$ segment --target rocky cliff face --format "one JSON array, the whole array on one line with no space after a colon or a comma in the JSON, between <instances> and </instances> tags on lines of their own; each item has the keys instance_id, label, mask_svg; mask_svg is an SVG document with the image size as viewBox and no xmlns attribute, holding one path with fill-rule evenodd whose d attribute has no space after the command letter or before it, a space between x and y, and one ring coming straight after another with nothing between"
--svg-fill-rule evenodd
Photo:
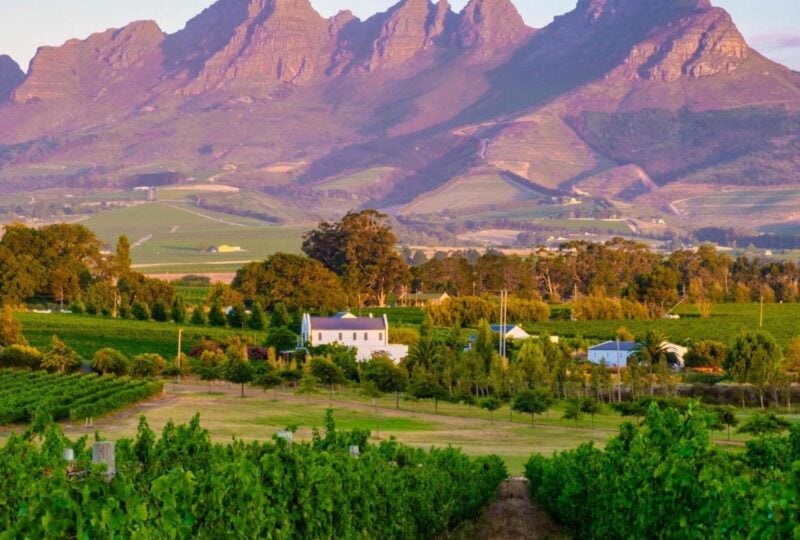
<instances>
[{"instance_id":1,"label":"rocky cliff face","mask_svg":"<svg viewBox=\"0 0 800 540\"><path fill-rule=\"evenodd\" d=\"M126 97L144 91L157 82L162 72L161 65L163 60L161 45L165 36L154 21L135 22L119 30L112 30L92 35L86 41L72 40L59 47L41 47L31 63L29 76L14 92L13 99L17 104L41 101L71 101L80 102L105 98L114 98L116 93Z\"/></svg>"},{"instance_id":2,"label":"rocky cliff face","mask_svg":"<svg viewBox=\"0 0 800 540\"><path fill-rule=\"evenodd\" d=\"M6 101L10 96L13 91L22 81L25 77L25 74L16 62L9 55L0 55L0 104Z\"/></svg>"},{"instance_id":3,"label":"rocky cliff face","mask_svg":"<svg viewBox=\"0 0 800 540\"><path fill-rule=\"evenodd\" d=\"M501 48L516 45L522 42L532 34L532 29L526 26L521 16L510 0L471 0L459 16L458 41L462 47L472 47L476 45L484 45Z\"/></svg>"},{"instance_id":4,"label":"rocky cliff face","mask_svg":"<svg viewBox=\"0 0 800 540\"><path fill-rule=\"evenodd\" d=\"M332 48L328 22L315 11L308 0L237 0L226 2L226 18L223 24L215 24L216 10L210 9L191 22L170 44L173 67L187 75L188 80L182 89L184 93L195 94L236 84L252 84L267 87L283 84L306 85L324 72L327 56ZM196 50L185 59L179 58L180 51Z\"/></svg>"}]
</instances>

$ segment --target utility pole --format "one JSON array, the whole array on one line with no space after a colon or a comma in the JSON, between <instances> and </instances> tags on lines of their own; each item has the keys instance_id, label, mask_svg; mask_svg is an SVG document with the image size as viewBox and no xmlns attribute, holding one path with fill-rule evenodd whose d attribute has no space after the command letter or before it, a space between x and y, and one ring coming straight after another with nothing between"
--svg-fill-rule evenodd
<instances>
[{"instance_id":1,"label":"utility pole","mask_svg":"<svg viewBox=\"0 0 800 540\"><path fill-rule=\"evenodd\" d=\"M502 358L506 358L507 350L507 340L506 336L508 331L507 326L508 290L500 290L500 330L499 353Z\"/></svg>"},{"instance_id":2,"label":"utility pole","mask_svg":"<svg viewBox=\"0 0 800 540\"><path fill-rule=\"evenodd\" d=\"M178 344L176 361L178 369L177 381L179 385L181 381L181 365L182 343L182 337L183 329L181 328L178 332Z\"/></svg>"},{"instance_id":3,"label":"utility pole","mask_svg":"<svg viewBox=\"0 0 800 540\"><path fill-rule=\"evenodd\" d=\"M618 402L621 402L621 372L620 349L620 339L618 335L616 339L617 353L617 368L618 382L617 386L618 388Z\"/></svg>"}]
</instances>

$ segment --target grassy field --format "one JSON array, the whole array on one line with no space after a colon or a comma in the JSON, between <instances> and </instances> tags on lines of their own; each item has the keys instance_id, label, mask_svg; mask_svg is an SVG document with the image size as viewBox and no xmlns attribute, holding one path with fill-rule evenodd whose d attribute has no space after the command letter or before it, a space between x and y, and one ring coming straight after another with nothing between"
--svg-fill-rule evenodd
<instances>
[{"instance_id":1,"label":"grassy field","mask_svg":"<svg viewBox=\"0 0 800 540\"><path fill-rule=\"evenodd\" d=\"M151 203L99 213L82 223L92 230L109 246L113 246L120 235L127 235L132 245L132 255L134 267L146 273L160 273L166 270L177 273L192 272L204 267L206 272L220 272L238 268L248 261L261 260L276 252L299 253L304 229L277 227L262 221L199 209L185 203ZM238 246L242 251L228 253L210 253L206 249L222 245Z\"/></svg>"},{"instance_id":2,"label":"grassy field","mask_svg":"<svg viewBox=\"0 0 800 540\"><path fill-rule=\"evenodd\" d=\"M22 325L24 334L31 345L44 350L49 349L51 337L56 334L84 358L91 358L97 350L107 347L115 348L129 356L145 353L157 353L166 358L175 358L177 349L178 327L173 323L149 322L114 319L97 316L62 314L41 314L22 312L15 314ZM260 342L266 337L266 333L210 327L197 327L186 325L184 329L182 345L183 352L188 352L203 337L218 339L239 335L253 336Z\"/></svg>"},{"instance_id":3,"label":"grassy field","mask_svg":"<svg viewBox=\"0 0 800 540\"><path fill-rule=\"evenodd\" d=\"M548 455L553 452L573 448L587 441L601 446L614 436L623 422L628 421L607 407L591 421L588 416L577 423L562 419L564 404L558 404L545 416L536 418L535 426L531 427L530 416L511 413L506 406L492 415L480 409L457 404L440 403L435 415L433 402L400 400L401 410L396 410L393 396L386 396L373 403L350 389L335 393L332 401L327 394L297 396L287 389L267 392L249 388L245 398L238 397L238 387L216 382L209 393L206 385L190 381L181 385L167 383L164 396L95 421L94 427L86 428L80 423L62 425L69 438L98 431L111 439L135 435L138 417L144 414L153 429L160 430L167 421L186 422L199 412L202 424L216 441L228 441L233 437L245 440L268 440L277 432L290 427L297 428L297 438L310 439L313 428L322 429L325 409L333 407L337 427L344 429L365 429L371 431L373 440L394 437L404 443L423 448L455 446L472 455L498 454L505 461L511 474L521 474L524 464L533 452ZM728 444L724 433L718 432L714 434L720 444ZM0 443L9 432L20 428L0 429ZM732 444L740 446L744 438L736 435Z\"/></svg>"}]
</instances>

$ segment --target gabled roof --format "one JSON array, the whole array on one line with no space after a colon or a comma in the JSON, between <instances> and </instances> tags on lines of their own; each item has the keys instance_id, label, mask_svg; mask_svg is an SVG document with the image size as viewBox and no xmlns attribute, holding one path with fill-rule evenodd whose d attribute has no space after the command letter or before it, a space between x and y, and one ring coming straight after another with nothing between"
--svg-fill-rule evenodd
<instances>
[{"instance_id":1,"label":"gabled roof","mask_svg":"<svg viewBox=\"0 0 800 540\"><path fill-rule=\"evenodd\" d=\"M490 326L490 327L493 332L498 334L502 333L506 334L518 328L524 332L522 328L515 324L506 324L505 326L498 324L494 324ZM505 332L502 330L505 329Z\"/></svg>"},{"instance_id":2,"label":"gabled roof","mask_svg":"<svg viewBox=\"0 0 800 540\"><path fill-rule=\"evenodd\" d=\"M386 326L383 318L369 318L363 317L359 318L355 317L351 318L327 317L310 317L310 326L312 331L318 330L337 331L358 331L385 330Z\"/></svg>"},{"instance_id":3,"label":"gabled roof","mask_svg":"<svg viewBox=\"0 0 800 540\"><path fill-rule=\"evenodd\" d=\"M616 341L608 341L589 348L589 351L611 351L615 352L618 350L622 352L631 352L635 350L636 346L636 342L628 341L619 341L619 349Z\"/></svg>"}]
</instances>

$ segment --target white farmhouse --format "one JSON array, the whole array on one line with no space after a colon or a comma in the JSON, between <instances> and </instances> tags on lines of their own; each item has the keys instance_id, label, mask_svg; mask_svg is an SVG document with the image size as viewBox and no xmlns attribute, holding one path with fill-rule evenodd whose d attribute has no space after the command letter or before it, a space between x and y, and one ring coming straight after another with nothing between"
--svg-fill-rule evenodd
<instances>
[{"instance_id":1,"label":"white farmhouse","mask_svg":"<svg viewBox=\"0 0 800 540\"><path fill-rule=\"evenodd\" d=\"M333 317L312 317L308 314L304 314L302 324L301 333L302 341L312 347L336 344L355 348L357 352L357 359L361 362L370 360L375 353L385 353L397 363L408 355L408 345L389 345L389 323L386 315L380 318L368 317L356 317L348 313L340 313Z\"/></svg>"}]
</instances>

